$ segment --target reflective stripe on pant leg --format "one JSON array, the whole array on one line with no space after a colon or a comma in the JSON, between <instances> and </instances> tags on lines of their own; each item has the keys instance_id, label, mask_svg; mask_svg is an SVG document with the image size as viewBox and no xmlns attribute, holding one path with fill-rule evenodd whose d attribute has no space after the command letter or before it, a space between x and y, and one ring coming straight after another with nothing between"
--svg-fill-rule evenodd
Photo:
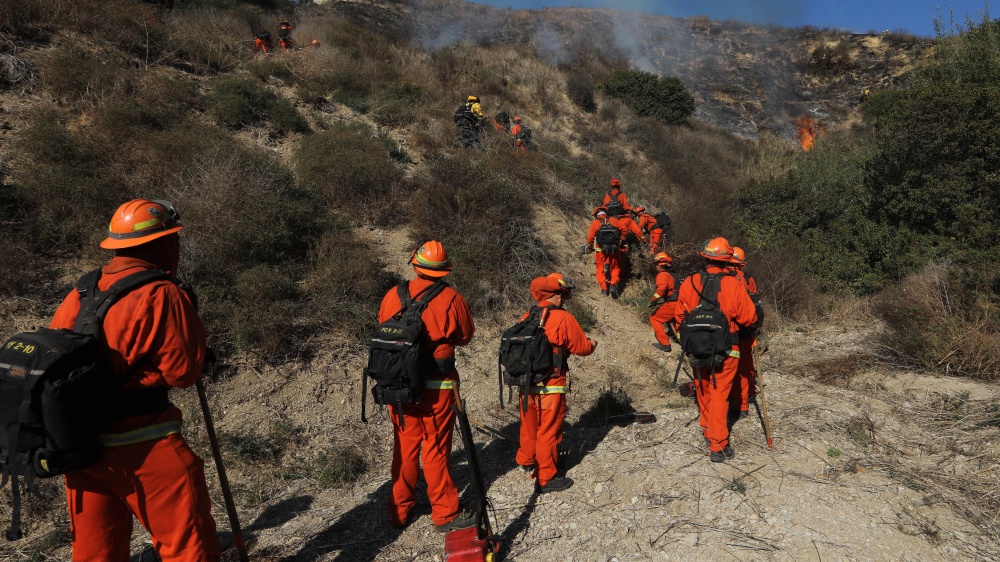
<instances>
[{"instance_id":1,"label":"reflective stripe on pant leg","mask_svg":"<svg viewBox=\"0 0 1000 562\"><path fill-rule=\"evenodd\" d=\"M435 525L441 525L453 519L459 513L459 498L457 489L450 474L449 459L452 448L452 438L456 415L451 405L455 403L454 393L450 391L425 391L422 396L422 405L425 409L418 422L423 428L423 469L432 511L432 519Z\"/></svg>"},{"instance_id":2,"label":"reflective stripe on pant leg","mask_svg":"<svg viewBox=\"0 0 1000 562\"><path fill-rule=\"evenodd\" d=\"M566 403L565 394L550 394L537 397L540 414L540 423L538 428L536 446L536 457L538 465L538 484L544 486L557 475L558 447L562 440L563 434L563 422L566 411Z\"/></svg>"}]
</instances>

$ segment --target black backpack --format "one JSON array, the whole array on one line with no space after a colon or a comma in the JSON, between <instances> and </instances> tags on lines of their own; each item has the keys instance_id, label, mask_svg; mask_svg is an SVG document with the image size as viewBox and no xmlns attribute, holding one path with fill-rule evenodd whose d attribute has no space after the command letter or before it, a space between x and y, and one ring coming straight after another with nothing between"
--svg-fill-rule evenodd
<instances>
[{"instance_id":1,"label":"black backpack","mask_svg":"<svg viewBox=\"0 0 1000 562\"><path fill-rule=\"evenodd\" d=\"M656 222L651 228L650 230L660 228L658 229L666 230L670 228L671 224L670 219L666 213L662 212L653 216Z\"/></svg>"},{"instance_id":2,"label":"black backpack","mask_svg":"<svg viewBox=\"0 0 1000 562\"><path fill-rule=\"evenodd\" d=\"M456 109L453 115L453 121L457 124L461 125L467 122L471 124L475 123L476 119L471 110L471 103L468 102L463 104Z\"/></svg>"},{"instance_id":3,"label":"black backpack","mask_svg":"<svg viewBox=\"0 0 1000 562\"><path fill-rule=\"evenodd\" d=\"M744 339L756 337L760 328L764 323L764 317L765 313L758 293L747 291L754 305L757 317L757 321L753 326L745 327L741 326L739 329L739 335L741 339ZM748 275L747 280L749 281L752 277Z\"/></svg>"},{"instance_id":4,"label":"black backpack","mask_svg":"<svg viewBox=\"0 0 1000 562\"><path fill-rule=\"evenodd\" d=\"M612 224L606 218L603 223L599 228L595 236L595 241L601 252L605 254L605 257L609 256L620 248L621 234L621 230L616 226Z\"/></svg>"},{"instance_id":5,"label":"black backpack","mask_svg":"<svg viewBox=\"0 0 1000 562\"><path fill-rule=\"evenodd\" d=\"M400 406L418 402L424 387L425 372L437 372L436 363L425 347L425 331L421 316L429 302L448 286L444 281L438 280L424 289L412 299L409 294L409 281L401 282L397 287L401 308L399 312L374 328L369 341L369 361L363 375L362 420L367 421L365 417L365 403L368 379L373 379L375 383L372 394L376 404ZM399 418L402 424L402 413Z\"/></svg>"},{"instance_id":6,"label":"black backpack","mask_svg":"<svg viewBox=\"0 0 1000 562\"><path fill-rule=\"evenodd\" d=\"M608 210L608 216L618 216L622 214L624 210L624 208L620 200L615 195L611 195L609 191L610 200L604 205Z\"/></svg>"},{"instance_id":7,"label":"black backpack","mask_svg":"<svg viewBox=\"0 0 1000 562\"><path fill-rule=\"evenodd\" d=\"M104 318L111 306L131 290L154 281L168 279L167 275L157 270L146 270L128 276L118 281L105 291L97 290L101 272L99 268L82 277L77 284L81 305L73 330L41 328L12 336L0 348L0 465L3 471L2 487L9 478L12 484L12 523L6 534L8 540L16 540L21 537L19 476L24 477L27 489L37 494L32 483L35 477L47 478L94 465L102 453L102 447L95 439L116 417L123 417L123 407L132 408L131 395L123 401L123 392L102 346Z\"/></svg>"},{"instance_id":8,"label":"black backpack","mask_svg":"<svg viewBox=\"0 0 1000 562\"><path fill-rule=\"evenodd\" d=\"M561 360L555 353L544 331L544 325L549 313L546 307L533 306L525 319L508 328L502 333L498 356L498 374L501 386L500 402L503 407L502 387L504 383L510 388L517 387L521 389L521 397L527 397L528 387L543 382L549 378L553 367L558 367ZM526 401L521 406L526 411Z\"/></svg>"},{"instance_id":9,"label":"black backpack","mask_svg":"<svg viewBox=\"0 0 1000 562\"><path fill-rule=\"evenodd\" d=\"M522 125L521 131L518 133L517 139L522 141L525 145L530 144L532 137L532 133L531 129L527 127Z\"/></svg>"},{"instance_id":10,"label":"black backpack","mask_svg":"<svg viewBox=\"0 0 1000 562\"><path fill-rule=\"evenodd\" d=\"M710 274L703 271L699 273L702 281L702 288L699 293L700 301L697 307L686 314L679 328L682 350L687 356L692 368L711 369L713 372L721 367L734 342L734 335L729 332L729 320L719 306L718 296L723 276L733 274Z\"/></svg>"}]
</instances>

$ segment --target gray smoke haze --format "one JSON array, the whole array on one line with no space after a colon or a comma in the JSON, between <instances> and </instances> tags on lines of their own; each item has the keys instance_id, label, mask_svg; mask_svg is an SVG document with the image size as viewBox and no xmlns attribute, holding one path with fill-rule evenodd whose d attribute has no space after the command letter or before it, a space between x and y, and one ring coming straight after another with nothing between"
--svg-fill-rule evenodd
<instances>
[{"instance_id":1,"label":"gray smoke haze","mask_svg":"<svg viewBox=\"0 0 1000 562\"><path fill-rule=\"evenodd\" d=\"M844 100L822 100L809 90L803 77L813 31L746 24L736 20L714 21L704 17L676 18L639 12L657 7L647 0L592 2L585 4L609 9L554 8L541 10L500 9L453 0L414 0L410 17L411 37L424 48L433 50L457 43L531 45L542 59L554 64L571 64L579 53L619 56L627 60L632 68L680 78L696 100L696 118L753 140L765 129L789 138L794 134L793 117L810 113L828 115L844 105ZM802 10L798 2L782 1L775 2L719 0L714 5L725 4L746 20L762 21L796 14ZM712 3L704 5L711 11Z\"/></svg>"}]
</instances>

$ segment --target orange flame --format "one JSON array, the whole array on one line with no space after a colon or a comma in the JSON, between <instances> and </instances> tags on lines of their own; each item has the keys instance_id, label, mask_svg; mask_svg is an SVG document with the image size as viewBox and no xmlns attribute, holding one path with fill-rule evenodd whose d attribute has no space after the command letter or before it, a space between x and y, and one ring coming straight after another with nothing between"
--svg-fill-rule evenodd
<instances>
[{"instance_id":1,"label":"orange flame","mask_svg":"<svg viewBox=\"0 0 1000 562\"><path fill-rule=\"evenodd\" d=\"M812 117L805 116L797 118L795 123L797 127L797 137L802 148L805 152L809 152L813 147L817 135L825 131L825 127L822 122L814 121Z\"/></svg>"}]
</instances>

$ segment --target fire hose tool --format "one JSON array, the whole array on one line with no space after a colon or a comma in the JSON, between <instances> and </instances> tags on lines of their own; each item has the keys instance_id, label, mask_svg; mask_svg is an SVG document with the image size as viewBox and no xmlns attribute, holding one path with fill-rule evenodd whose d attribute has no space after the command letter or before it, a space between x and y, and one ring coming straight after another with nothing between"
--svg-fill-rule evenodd
<instances>
[{"instance_id":1,"label":"fire hose tool","mask_svg":"<svg viewBox=\"0 0 1000 562\"><path fill-rule=\"evenodd\" d=\"M445 562L493 562L500 548L501 537L493 534L488 512L491 504L486 494L469 419L465 411L465 406L460 394L458 381L453 386L456 402L452 407L455 411L464 450L467 454L470 474L470 485L475 494L477 522L474 526L448 532L445 536Z\"/></svg>"}]
</instances>

